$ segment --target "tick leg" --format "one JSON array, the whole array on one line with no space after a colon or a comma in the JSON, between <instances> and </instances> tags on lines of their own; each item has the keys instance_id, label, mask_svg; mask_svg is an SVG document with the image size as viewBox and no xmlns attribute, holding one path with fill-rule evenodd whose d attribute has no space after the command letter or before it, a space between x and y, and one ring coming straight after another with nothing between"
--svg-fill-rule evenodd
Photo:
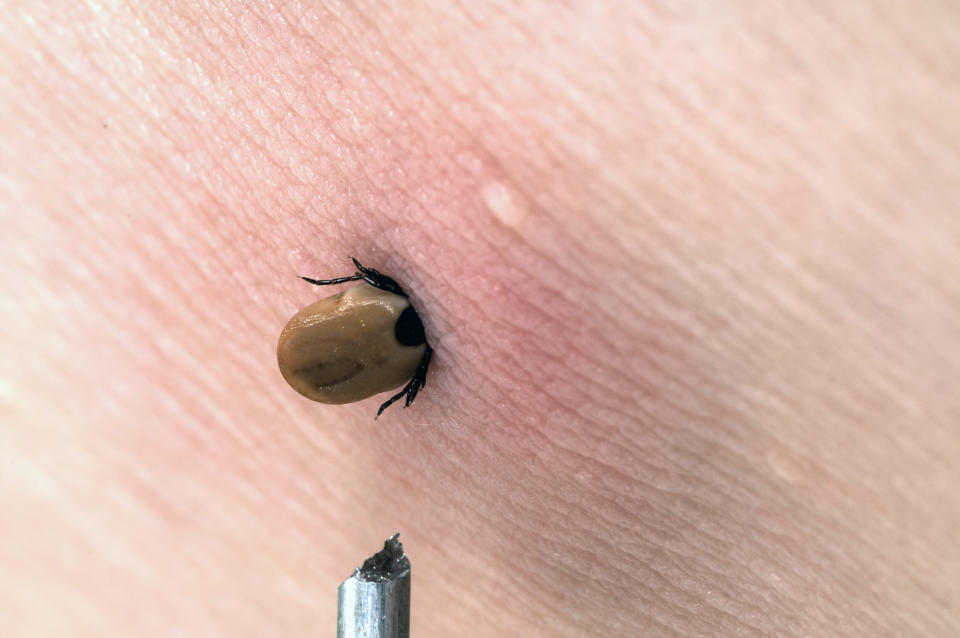
<instances>
[{"instance_id":1,"label":"tick leg","mask_svg":"<svg viewBox=\"0 0 960 638\"><path fill-rule=\"evenodd\" d=\"M408 407L413 401L422 387L425 387L425 382L427 373L432 355L432 349L427 343L425 352L418 367L413 376L403 389L384 403L380 407L375 418L379 417L385 409L406 395L404 407Z\"/></svg>"},{"instance_id":2,"label":"tick leg","mask_svg":"<svg viewBox=\"0 0 960 638\"><path fill-rule=\"evenodd\" d=\"M426 377L432 355L432 348L426 343L426 349L418 367L410 381L406 387L407 394L407 398L405 403L405 407L409 406L413 401L421 388L425 387Z\"/></svg>"},{"instance_id":3,"label":"tick leg","mask_svg":"<svg viewBox=\"0 0 960 638\"><path fill-rule=\"evenodd\" d=\"M309 278L302 275L300 278L314 285L330 285L343 283L349 281L353 281L363 279L361 274L358 273L350 276L324 280Z\"/></svg>"},{"instance_id":4,"label":"tick leg","mask_svg":"<svg viewBox=\"0 0 960 638\"><path fill-rule=\"evenodd\" d=\"M358 271L357 276L376 288L402 296L407 298L407 295L396 281L374 269L365 267L358 262L355 258L350 257Z\"/></svg>"},{"instance_id":5,"label":"tick leg","mask_svg":"<svg viewBox=\"0 0 960 638\"><path fill-rule=\"evenodd\" d=\"M382 414L384 410L406 394L407 388L405 388L385 402L381 405L375 417L375 420Z\"/></svg>"},{"instance_id":6,"label":"tick leg","mask_svg":"<svg viewBox=\"0 0 960 638\"><path fill-rule=\"evenodd\" d=\"M344 283L350 281L363 280L375 287L404 297L408 297L406 293L396 281L374 269L365 267L356 260L357 259L350 257L358 271L354 275L330 279L317 279L301 276L302 279L314 285L330 285Z\"/></svg>"}]
</instances>

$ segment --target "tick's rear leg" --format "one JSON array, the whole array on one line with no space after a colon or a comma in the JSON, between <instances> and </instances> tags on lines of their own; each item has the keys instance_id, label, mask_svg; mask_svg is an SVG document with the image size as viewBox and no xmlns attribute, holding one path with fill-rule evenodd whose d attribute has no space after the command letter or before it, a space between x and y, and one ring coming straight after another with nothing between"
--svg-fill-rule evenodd
<instances>
[{"instance_id":1,"label":"tick's rear leg","mask_svg":"<svg viewBox=\"0 0 960 638\"><path fill-rule=\"evenodd\" d=\"M401 398L406 396L404 407L408 407L413 401L422 387L425 387L425 382L427 373L432 355L432 348L427 344L426 349L419 365L413 376L400 392L395 395L381 405L376 415L375 419L381 415L385 409Z\"/></svg>"}]
</instances>

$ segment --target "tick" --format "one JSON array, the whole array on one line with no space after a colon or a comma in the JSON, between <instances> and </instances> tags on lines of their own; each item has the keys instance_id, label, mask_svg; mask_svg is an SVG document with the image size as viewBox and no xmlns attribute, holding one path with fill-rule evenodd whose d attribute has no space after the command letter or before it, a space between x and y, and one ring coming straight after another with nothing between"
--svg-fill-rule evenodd
<instances>
[{"instance_id":1,"label":"tick","mask_svg":"<svg viewBox=\"0 0 960 638\"><path fill-rule=\"evenodd\" d=\"M427 342L422 322L407 295L396 281L374 269L365 267L351 257L357 271L352 275L325 280L300 277L312 285L322 286L357 281L364 282L340 293L320 300L304 308L291 318L282 331L278 343L277 354L280 371L291 387L307 398L327 404L351 403L398 387L406 382L402 390L381 405L375 418L393 403L405 397L404 407L408 407L424 385L433 350Z\"/></svg>"}]
</instances>

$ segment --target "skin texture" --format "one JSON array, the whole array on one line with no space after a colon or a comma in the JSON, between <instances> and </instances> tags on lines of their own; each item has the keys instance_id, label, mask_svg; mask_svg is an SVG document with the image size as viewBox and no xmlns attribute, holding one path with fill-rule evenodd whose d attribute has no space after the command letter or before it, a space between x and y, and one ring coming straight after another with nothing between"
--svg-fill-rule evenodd
<instances>
[{"instance_id":1,"label":"skin texture","mask_svg":"<svg viewBox=\"0 0 960 638\"><path fill-rule=\"evenodd\" d=\"M0 626L5 636L307 636L333 632L337 584L397 530L413 564L412 632L417 636L957 636L960 632L960 156L957 3L499 3L485 3L310 2L8 3L0 14L0 425ZM285 321L319 294L296 278L341 272L347 254L404 282L436 350L427 386L412 407L371 419L378 401L324 407L294 394L277 371L274 347Z\"/></svg>"}]
</instances>

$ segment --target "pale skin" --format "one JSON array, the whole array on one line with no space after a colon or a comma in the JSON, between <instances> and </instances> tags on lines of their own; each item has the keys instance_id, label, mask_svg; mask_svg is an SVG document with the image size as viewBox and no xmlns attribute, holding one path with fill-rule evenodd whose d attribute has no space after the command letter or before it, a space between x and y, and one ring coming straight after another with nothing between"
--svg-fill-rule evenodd
<instances>
[{"instance_id":1,"label":"pale skin","mask_svg":"<svg viewBox=\"0 0 960 638\"><path fill-rule=\"evenodd\" d=\"M8 636L332 636L338 583L397 530L413 562L414 636L956 636L960 628L960 117L956 3L463 3L110 3L27 2L0 12L0 326L0 628ZM382 396L340 407L311 403L283 383L274 349L281 327L298 309L341 288L318 289L296 278L350 275L349 254L397 279L410 293L436 351L426 386L408 410L396 405L372 420Z\"/></svg>"}]
</instances>

